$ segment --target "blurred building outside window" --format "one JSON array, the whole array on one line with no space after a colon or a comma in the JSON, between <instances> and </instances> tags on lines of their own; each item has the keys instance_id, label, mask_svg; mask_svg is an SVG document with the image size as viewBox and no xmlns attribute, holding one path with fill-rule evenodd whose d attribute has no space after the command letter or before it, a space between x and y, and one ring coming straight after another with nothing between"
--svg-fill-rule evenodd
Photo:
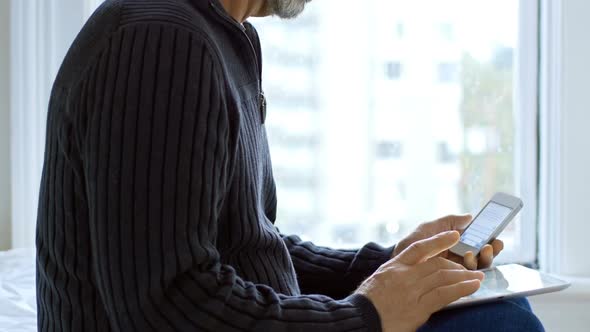
<instances>
[{"instance_id":1,"label":"blurred building outside window","mask_svg":"<svg viewBox=\"0 0 590 332\"><path fill-rule=\"evenodd\" d=\"M311 2L301 18L285 21L275 18L251 19L261 37L263 52L263 84L269 105L266 123L278 192L278 216L276 224L283 233L296 234L317 244L344 248L357 247L369 241L391 246L422 222L453 213L476 213L496 191L502 191L519 195L529 190L520 185L522 176L527 176L520 168L518 134L525 129L518 120L520 112L535 112L516 107L516 67L519 43L519 1L503 0L402 1L392 0L322 0ZM536 234L523 234L521 220L517 219L500 236L506 243L506 260L519 260L522 246ZM527 219L527 226L535 222Z\"/></svg>"}]
</instances>

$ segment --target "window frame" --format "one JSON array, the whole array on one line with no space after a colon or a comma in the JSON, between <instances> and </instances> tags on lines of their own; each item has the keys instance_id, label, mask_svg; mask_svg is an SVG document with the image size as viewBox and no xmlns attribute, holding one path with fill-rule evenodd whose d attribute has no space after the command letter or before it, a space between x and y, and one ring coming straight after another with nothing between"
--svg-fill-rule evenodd
<instances>
[{"instance_id":1,"label":"window frame","mask_svg":"<svg viewBox=\"0 0 590 332\"><path fill-rule=\"evenodd\" d=\"M560 247L561 229L559 221L561 214L559 201L561 194L560 174L561 154L560 144L561 116L560 112L562 89L562 73L563 69L561 65L562 39L562 5L561 0L540 0L540 58L539 69L540 73L539 92L539 129L541 133L539 145L540 158L539 197L539 240L542 244L539 248L539 268L547 272L559 273L561 269L561 251Z\"/></svg>"},{"instance_id":2,"label":"window frame","mask_svg":"<svg viewBox=\"0 0 590 332\"><path fill-rule=\"evenodd\" d=\"M514 241L520 240L519 250L505 250L496 263L517 262L536 267L538 262L538 196L539 152L538 154L539 138L539 53L539 0L519 0L519 35L516 53L514 105L517 126L515 147L517 148L515 167L518 181L516 185L521 198L525 205L521 212L521 220L519 236Z\"/></svg>"}]
</instances>

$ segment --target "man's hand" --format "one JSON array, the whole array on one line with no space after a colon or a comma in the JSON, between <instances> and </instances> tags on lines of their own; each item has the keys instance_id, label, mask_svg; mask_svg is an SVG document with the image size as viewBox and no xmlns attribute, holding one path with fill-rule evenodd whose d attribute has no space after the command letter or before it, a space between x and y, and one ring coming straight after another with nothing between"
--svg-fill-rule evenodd
<instances>
[{"instance_id":1,"label":"man's hand","mask_svg":"<svg viewBox=\"0 0 590 332\"><path fill-rule=\"evenodd\" d=\"M480 286L480 282L483 278L483 273L478 271L468 271L462 266L441 257L435 257L455 245L459 240L460 236L458 232L452 231L439 234L424 240L416 241L394 258L384 264L360 286L355 293L364 295L373 303L380 317L383 331L390 332L399 332L414 331L428 320L431 314L441 309L450 303L462 297L474 293Z\"/></svg>"},{"instance_id":2,"label":"man's hand","mask_svg":"<svg viewBox=\"0 0 590 332\"><path fill-rule=\"evenodd\" d=\"M423 223L412 233L397 244L391 257L395 257L414 242L422 240L443 232L448 231L455 230L462 233L472 219L471 215L450 215L431 222ZM504 246L503 242L498 239L494 239L491 244L487 244L481 248L478 259L472 252L468 252L463 258L447 250L440 253L439 257L446 258L462 265L471 270L487 268L491 266L494 258L501 252Z\"/></svg>"}]
</instances>

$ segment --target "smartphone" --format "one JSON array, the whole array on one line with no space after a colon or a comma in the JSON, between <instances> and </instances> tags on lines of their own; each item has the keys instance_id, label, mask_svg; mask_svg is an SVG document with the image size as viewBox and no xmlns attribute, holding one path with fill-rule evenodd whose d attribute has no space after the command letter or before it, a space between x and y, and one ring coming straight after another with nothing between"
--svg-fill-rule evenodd
<instances>
[{"instance_id":1,"label":"smartphone","mask_svg":"<svg viewBox=\"0 0 590 332\"><path fill-rule=\"evenodd\" d=\"M464 256L469 250L477 256L483 246L489 243L498 236L515 216L516 216L523 206L522 200L516 197L503 193L496 193L492 198L476 216L462 234L460 240L450 251L460 256Z\"/></svg>"}]
</instances>

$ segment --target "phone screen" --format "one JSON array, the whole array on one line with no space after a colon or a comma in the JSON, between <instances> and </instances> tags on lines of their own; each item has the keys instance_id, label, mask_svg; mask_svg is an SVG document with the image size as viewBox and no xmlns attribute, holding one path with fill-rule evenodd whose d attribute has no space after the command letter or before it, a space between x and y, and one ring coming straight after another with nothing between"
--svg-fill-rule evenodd
<instances>
[{"instance_id":1,"label":"phone screen","mask_svg":"<svg viewBox=\"0 0 590 332\"><path fill-rule=\"evenodd\" d=\"M476 248L479 249L486 244L488 239L493 233L512 212L511 208L493 202L489 202L476 218L464 232L461 237L461 242Z\"/></svg>"}]
</instances>

